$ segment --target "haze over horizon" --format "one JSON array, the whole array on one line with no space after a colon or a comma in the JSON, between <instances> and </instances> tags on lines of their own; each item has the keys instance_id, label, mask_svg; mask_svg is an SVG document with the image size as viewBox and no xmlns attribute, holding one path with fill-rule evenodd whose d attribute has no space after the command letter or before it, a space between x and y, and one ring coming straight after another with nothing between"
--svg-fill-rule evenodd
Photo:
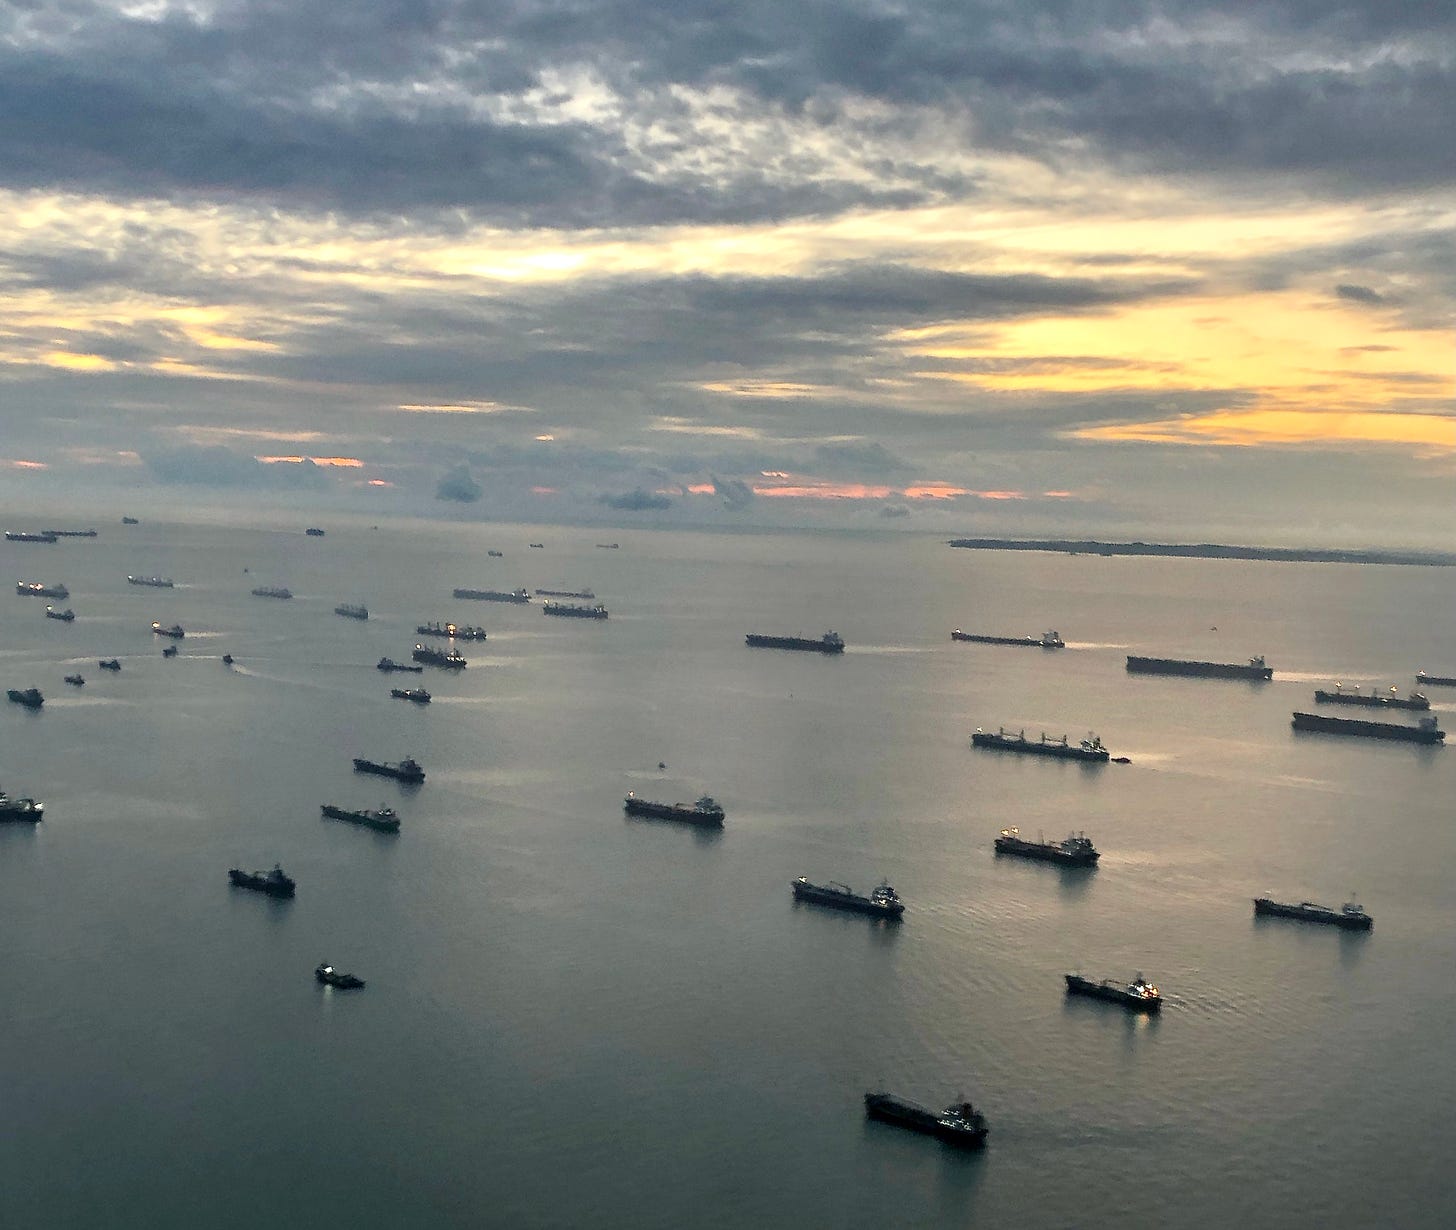
<instances>
[{"instance_id":1,"label":"haze over horizon","mask_svg":"<svg viewBox=\"0 0 1456 1230\"><path fill-rule=\"evenodd\" d=\"M1446 547L1456 465L1456 11L1445 5L1136 3L735 4L341 3L319 12L251 3L81 2L0 7L0 205L6 320L0 332L0 506L132 500L139 509L218 500L409 515L649 525L855 526L986 535L1206 539L1276 544Z\"/></svg>"}]
</instances>

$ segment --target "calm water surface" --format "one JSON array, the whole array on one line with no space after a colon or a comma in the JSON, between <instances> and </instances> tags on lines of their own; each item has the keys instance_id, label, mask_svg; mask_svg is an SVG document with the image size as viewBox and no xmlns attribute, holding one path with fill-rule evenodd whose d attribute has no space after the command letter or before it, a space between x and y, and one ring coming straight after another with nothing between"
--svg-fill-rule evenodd
<instances>
[{"instance_id":1,"label":"calm water surface","mask_svg":"<svg viewBox=\"0 0 1456 1230\"><path fill-rule=\"evenodd\" d=\"M1417 667L1456 675L1456 570L975 553L914 536L710 534L327 520L328 536L215 516L212 524L151 521L52 546L1 544L0 678L45 691L45 710L0 709L0 787L46 800L44 824L0 827L5 1147L0 1153L0 1209L11 1226L243 1226L269 1219L356 1226L1164 1225L1449 1226L1456 1218L1453 1027L1456 1017L1456 751L1292 734L1288 716L1324 684L1409 687ZM862 1092L878 1085L938 1106L966 1093L993 1125L984 1156L863 1121ZM390 699L378 657L408 658L416 624L433 618L487 626L465 673L427 672L428 708ZM1094 730L1131 765L1090 767L972 751L970 732L998 725L1077 738ZM793 904L788 884L799 873L867 889L887 875L909 905L899 928ZM1104 856L1083 873L993 856L992 838L1007 823L1054 838L1085 829ZM1126 653L1241 660L1262 652L1276 669L1273 684L1126 676ZM452 601L452 587L595 589L609 622L543 619L539 608ZM1369 936L1252 918L1251 896L1337 903L1357 892L1377 921ZM1165 990L1161 1020L1063 997L1063 972L1147 976ZM714 794L729 812L722 834L622 817L627 790L670 801ZM850 644L842 659L745 648L746 631L818 635L831 627ZM226 870L280 862L299 884L291 903L229 889ZM397 838L319 819L322 802L399 809ZM430 776L417 790L351 772L351 757L419 758ZM953 627L1004 634L1062 632L1065 652L951 643ZM76 622L49 622L15 580L65 581ZM370 980L355 996L319 989L311 969L325 958ZM163 660L151 620L188 628L177 659ZM1443 727L1456 726L1456 689L1431 689ZM62 511L9 509L13 524L65 520ZM128 587L126 574L175 577L172 591ZM289 585L291 603L250 597L253 585ZM334 616L338 602L367 603L367 624Z\"/></svg>"}]
</instances>

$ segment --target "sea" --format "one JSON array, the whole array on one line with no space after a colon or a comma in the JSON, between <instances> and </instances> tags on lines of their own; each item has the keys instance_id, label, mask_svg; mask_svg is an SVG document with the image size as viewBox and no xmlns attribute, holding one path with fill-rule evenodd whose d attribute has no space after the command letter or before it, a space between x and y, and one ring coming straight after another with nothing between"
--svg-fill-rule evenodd
<instances>
[{"instance_id":1,"label":"sea","mask_svg":"<svg viewBox=\"0 0 1456 1230\"><path fill-rule=\"evenodd\" d=\"M0 672L5 687L40 687L44 708L0 707L0 788L45 801L44 823L0 825L0 1221L9 1226L740 1227L1451 1226L1456 1220L1456 890L1456 750L1291 731L1318 686L1411 690L1417 668L1456 676L1456 569L959 550L917 533L715 532L395 520L318 513L319 538L297 514L204 510L163 514L52 545L1 543ZM864 1118L864 1093L883 1089L934 1107L969 1097L991 1124L979 1154ZM464 671L385 676L377 659L406 660L427 620L484 625ZM1124 764L1086 765L972 749L974 730L1002 728L1075 741L1094 731ZM798 875L868 890L888 878L907 905L899 926L793 901ZM608 621L543 618L541 607L453 600L453 587L592 589ZM1369 935L1253 916L1252 897L1362 903L1376 921ZM1103 855L1081 872L994 854L1006 826L1051 839L1085 831ZM1127 654L1270 663L1272 683L1127 675ZM1165 1008L1153 1018L1064 994L1065 973L1158 983ZM670 803L712 794L727 811L722 832L624 816L626 793ZM298 882L293 901L230 888L227 871L280 865ZM843 635L843 656L747 648L745 633L820 635ZM321 818L322 804L398 809L397 836ZM1063 651L953 642L953 630L1064 637ZM354 756L424 765L419 788L353 772ZM11 529L68 523L63 508L8 508ZM352 994L315 983L322 960L368 980ZM16 581L64 582L65 602L16 595ZM1456 727L1456 688L1430 688L1433 714ZM171 660L151 622L187 629ZM389 687L424 685L428 707L390 698ZM129 586L127 574L172 576L172 590ZM338 603L365 603L367 623L335 615ZM73 624L43 618L46 602L75 609ZM254 586L288 586L290 601L251 596ZM1332 711L1405 723L1415 714Z\"/></svg>"}]
</instances>

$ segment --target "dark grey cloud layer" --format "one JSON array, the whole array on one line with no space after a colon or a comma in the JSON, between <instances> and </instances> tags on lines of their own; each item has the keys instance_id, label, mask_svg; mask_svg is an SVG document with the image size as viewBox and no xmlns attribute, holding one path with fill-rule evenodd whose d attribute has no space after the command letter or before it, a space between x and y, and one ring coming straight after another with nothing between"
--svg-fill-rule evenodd
<instances>
[{"instance_id":1,"label":"dark grey cloud layer","mask_svg":"<svg viewBox=\"0 0 1456 1230\"><path fill-rule=\"evenodd\" d=\"M856 0L827 3L607 0L596 4L351 1L321 6L242 2L213 6L195 18L179 6L159 19L125 16L111 4L75 0L63 7L7 4L0 17L0 183L126 196L239 200L348 212L458 210L510 224L576 226L769 219L966 196L975 186L953 157L1005 150L1060 164L1085 151L1147 170L1281 176L1380 191L1449 181L1456 128L1456 9L1447 4L1327 3L1299 0L1240 7L1200 0L1002 3L997 0L928 0L908 7ZM859 144L860 167L837 165L809 153L815 134ZM754 124L800 135L800 150L751 135ZM933 131L941 156L911 154L917 136ZM714 88L716 115L688 99ZM597 105L570 106L589 90ZM712 163L684 155L712 150Z\"/></svg>"}]
</instances>

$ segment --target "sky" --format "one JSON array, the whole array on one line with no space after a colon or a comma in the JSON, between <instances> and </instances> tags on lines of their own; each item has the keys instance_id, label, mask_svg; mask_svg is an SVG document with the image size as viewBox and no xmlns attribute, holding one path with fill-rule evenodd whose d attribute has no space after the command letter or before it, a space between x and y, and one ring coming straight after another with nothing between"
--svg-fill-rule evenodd
<instances>
[{"instance_id":1,"label":"sky","mask_svg":"<svg viewBox=\"0 0 1456 1230\"><path fill-rule=\"evenodd\" d=\"M7 508L83 491L548 521L819 526L1450 547L1456 469L1456 6L1447 1L1008 0L567 2L38 0L0 3L0 491Z\"/></svg>"}]
</instances>

